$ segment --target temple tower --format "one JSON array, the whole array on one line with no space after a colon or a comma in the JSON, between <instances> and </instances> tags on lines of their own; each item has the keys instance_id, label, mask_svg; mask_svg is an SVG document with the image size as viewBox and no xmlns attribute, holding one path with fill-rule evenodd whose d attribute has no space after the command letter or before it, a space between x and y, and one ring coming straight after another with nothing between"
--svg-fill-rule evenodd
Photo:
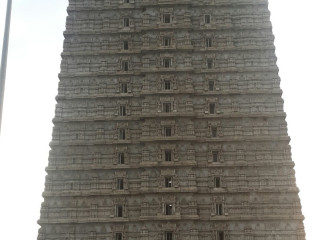
<instances>
[{"instance_id":1,"label":"temple tower","mask_svg":"<svg viewBox=\"0 0 320 240\"><path fill-rule=\"evenodd\" d=\"M39 240L245 240L305 240L302 214L291 156L279 77L267 0L69 0L68 13L62 57L60 79L52 141L40 219Z\"/></svg>"}]
</instances>

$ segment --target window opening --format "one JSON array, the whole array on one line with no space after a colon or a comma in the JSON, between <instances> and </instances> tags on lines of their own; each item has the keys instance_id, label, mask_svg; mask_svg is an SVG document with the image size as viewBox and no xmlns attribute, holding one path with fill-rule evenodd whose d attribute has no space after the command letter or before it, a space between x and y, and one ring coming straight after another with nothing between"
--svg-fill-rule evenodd
<instances>
[{"instance_id":1,"label":"window opening","mask_svg":"<svg viewBox=\"0 0 320 240\"><path fill-rule=\"evenodd\" d=\"M163 41L163 45L167 47L169 47L171 44L171 38L169 37L164 37Z\"/></svg>"},{"instance_id":2,"label":"window opening","mask_svg":"<svg viewBox=\"0 0 320 240\"><path fill-rule=\"evenodd\" d=\"M208 83L209 87L209 91L214 91L214 81L209 81Z\"/></svg>"},{"instance_id":3,"label":"window opening","mask_svg":"<svg viewBox=\"0 0 320 240\"><path fill-rule=\"evenodd\" d=\"M127 61L123 61L122 63L122 67L123 71L128 71L129 69L129 62Z\"/></svg>"},{"instance_id":4,"label":"window opening","mask_svg":"<svg viewBox=\"0 0 320 240\"><path fill-rule=\"evenodd\" d=\"M123 48L124 50L128 50L129 49L129 45L128 41L123 41Z\"/></svg>"},{"instance_id":5,"label":"window opening","mask_svg":"<svg viewBox=\"0 0 320 240\"><path fill-rule=\"evenodd\" d=\"M167 113L171 112L171 103L163 103L163 111Z\"/></svg>"},{"instance_id":6,"label":"window opening","mask_svg":"<svg viewBox=\"0 0 320 240\"><path fill-rule=\"evenodd\" d=\"M216 188L220 188L221 186L221 178L219 177L214 177L214 185Z\"/></svg>"},{"instance_id":7,"label":"window opening","mask_svg":"<svg viewBox=\"0 0 320 240\"><path fill-rule=\"evenodd\" d=\"M165 161L169 161L167 162L172 161L172 151L170 150L165 150Z\"/></svg>"},{"instance_id":8,"label":"window opening","mask_svg":"<svg viewBox=\"0 0 320 240\"><path fill-rule=\"evenodd\" d=\"M126 139L126 134L125 129L119 129L119 139L124 140Z\"/></svg>"},{"instance_id":9,"label":"window opening","mask_svg":"<svg viewBox=\"0 0 320 240\"><path fill-rule=\"evenodd\" d=\"M173 232L165 232L165 240L173 240ZM221 240L223 240L222 238Z\"/></svg>"},{"instance_id":10,"label":"window opening","mask_svg":"<svg viewBox=\"0 0 320 240\"><path fill-rule=\"evenodd\" d=\"M207 67L208 69L212 69L213 67L213 59L207 59Z\"/></svg>"},{"instance_id":11,"label":"window opening","mask_svg":"<svg viewBox=\"0 0 320 240\"><path fill-rule=\"evenodd\" d=\"M128 87L127 83L121 83L120 86L120 92L123 93L127 93L128 91Z\"/></svg>"},{"instance_id":12,"label":"window opening","mask_svg":"<svg viewBox=\"0 0 320 240\"><path fill-rule=\"evenodd\" d=\"M120 179L117 179L117 189L119 190L123 190L124 188L124 181L121 177Z\"/></svg>"},{"instance_id":13,"label":"window opening","mask_svg":"<svg viewBox=\"0 0 320 240\"><path fill-rule=\"evenodd\" d=\"M123 152L119 153L118 154L118 163L120 164L124 164L125 162L125 156Z\"/></svg>"},{"instance_id":14,"label":"window opening","mask_svg":"<svg viewBox=\"0 0 320 240\"><path fill-rule=\"evenodd\" d=\"M171 204L165 204L165 215L173 215L173 205Z\"/></svg>"},{"instance_id":15,"label":"window opening","mask_svg":"<svg viewBox=\"0 0 320 240\"><path fill-rule=\"evenodd\" d=\"M215 112L215 103L210 103L209 106L209 112L210 114L214 114Z\"/></svg>"},{"instance_id":16,"label":"window opening","mask_svg":"<svg viewBox=\"0 0 320 240\"><path fill-rule=\"evenodd\" d=\"M123 21L123 26L125 27L129 27L129 18L124 18Z\"/></svg>"},{"instance_id":17,"label":"window opening","mask_svg":"<svg viewBox=\"0 0 320 240\"><path fill-rule=\"evenodd\" d=\"M172 177L165 177L165 187L167 188L171 188L173 184Z\"/></svg>"},{"instance_id":18,"label":"window opening","mask_svg":"<svg viewBox=\"0 0 320 240\"><path fill-rule=\"evenodd\" d=\"M116 208L116 216L119 217L123 217L123 206L121 205L117 205Z\"/></svg>"},{"instance_id":19,"label":"window opening","mask_svg":"<svg viewBox=\"0 0 320 240\"><path fill-rule=\"evenodd\" d=\"M225 238L224 231L217 231L217 240L225 240Z\"/></svg>"},{"instance_id":20,"label":"window opening","mask_svg":"<svg viewBox=\"0 0 320 240\"><path fill-rule=\"evenodd\" d=\"M123 238L122 233L116 233L115 236L115 240L123 240Z\"/></svg>"},{"instance_id":21,"label":"window opening","mask_svg":"<svg viewBox=\"0 0 320 240\"><path fill-rule=\"evenodd\" d=\"M126 106L125 105L121 105L119 109L119 112L120 116L126 116Z\"/></svg>"},{"instance_id":22,"label":"window opening","mask_svg":"<svg viewBox=\"0 0 320 240\"><path fill-rule=\"evenodd\" d=\"M171 59L170 58L167 58L163 59L163 64L164 68L170 68L171 66Z\"/></svg>"},{"instance_id":23,"label":"window opening","mask_svg":"<svg viewBox=\"0 0 320 240\"><path fill-rule=\"evenodd\" d=\"M207 38L206 41L206 47L212 47L212 38Z\"/></svg>"},{"instance_id":24,"label":"window opening","mask_svg":"<svg viewBox=\"0 0 320 240\"><path fill-rule=\"evenodd\" d=\"M217 137L217 128L216 127L212 127L211 131L212 137Z\"/></svg>"},{"instance_id":25,"label":"window opening","mask_svg":"<svg viewBox=\"0 0 320 240\"><path fill-rule=\"evenodd\" d=\"M171 21L171 15L169 14L164 14L163 17L163 23L170 23Z\"/></svg>"},{"instance_id":26,"label":"window opening","mask_svg":"<svg viewBox=\"0 0 320 240\"><path fill-rule=\"evenodd\" d=\"M213 162L218 162L218 152L217 151L213 151L212 155L213 153Z\"/></svg>"},{"instance_id":27,"label":"window opening","mask_svg":"<svg viewBox=\"0 0 320 240\"><path fill-rule=\"evenodd\" d=\"M216 215L220 215L219 216L223 215L223 206L220 202L219 204L216 204Z\"/></svg>"},{"instance_id":28,"label":"window opening","mask_svg":"<svg viewBox=\"0 0 320 240\"><path fill-rule=\"evenodd\" d=\"M171 81L167 80L165 81L164 82L164 89L166 90L170 90L171 88Z\"/></svg>"},{"instance_id":29,"label":"window opening","mask_svg":"<svg viewBox=\"0 0 320 240\"><path fill-rule=\"evenodd\" d=\"M210 15L205 15L204 18L205 24L210 24L211 20L211 19Z\"/></svg>"},{"instance_id":30,"label":"window opening","mask_svg":"<svg viewBox=\"0 0 320 240\"><path fill-rule=\"evenodd\" d=\"M167 138L168 137L172 135L172 128L170 127L164 127L164 134Z\"/></svg>"}]
</instances>

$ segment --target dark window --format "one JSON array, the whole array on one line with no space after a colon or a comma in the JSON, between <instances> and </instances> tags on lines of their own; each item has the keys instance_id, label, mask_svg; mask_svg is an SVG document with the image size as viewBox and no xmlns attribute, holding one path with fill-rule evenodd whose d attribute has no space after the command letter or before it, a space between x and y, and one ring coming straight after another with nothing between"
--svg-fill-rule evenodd
<instances>
[{"instance_id":1,"label":"dark window","mask_svg":"<svg viewBox=\"0 0 320 240\"><path fill-rule=\"evenodd\" d=\"M164 14L163 17L163 23L170 23L171 21L171 15L169 14Z\"/></svg>"},{"instance_id":2,"label":"dark window","mask_svg":"<svg viewBox=\"0 0 320 240\"><path fill-rule=\"evenodd\" d=\"M90 235L89 240L93 240L96 239L96 232L92 232L94 231L90 232Z\"/></svg>"},{"instance_id":3,"label":"dark window","mask_svg":"<svg viewBox=\"0 0 320 240\"><path fill-rule=\"evenodd\" d=\"M172 177L165 177L165 187L167 188L171 188L173 184Z\"/></svg>"},{"instance_id":4,"label":"dark window","mask_svg":"<svg viewBox=\"0 0 320 240\"><path fill-rule=\"evenodd\" d=\"M171 204L165 204L165 215L172 215L173 213L173 205Z\"/></svg>"},{"instance_id":5,"label":"dark window","mask_svg":"<svg viewBox=\"0 0 320 240\"><path fill-rule=\"evenodd\" d=\"M217 128L216 127L212 127L211 131L212 137L217 137Z\"/></svg>"},{"instance_id":6,"label":"dark window","mask_svg":"<svg viewBox=\"0 0 320 240\"><path fill-rule=\"evenodd\" d=\"M214 91L214 81L209 81L208 84L209 91Z\"/></svg>"},{"instance_id":7,"label":"dark window","mask_svg":"<svg viewBox=\"0 0 320 240\"><path fill-rule=\"evenodd\" d=\"M173 237L173 232L165 232L165 240L174 240Z\"/></svg>"},{"instance_id":8,"label":"dark window","mask_svg":"<svg viewBox=\"0 0 320 240\"><path fill-rule=\"evenodd\" d=\"M126 106L125 105L121 105L119 108L119 112L120 116L126 116Z\"/></svg>"},{"instance_id":9,"label":"dark window","mask_svg":"<svg viewBox=\"0 0 320 240\"><path fill-rule=\"evenodd\" d=\"M121 205L117 205L116 208L116 217L123 217L123 206Z\"/></svg>"},{"instance_id":10,"label":"dark window","mask_svg":"<svg viewBox=\"0 0 320 240\"><path fill-rule=\"evenodd\" d=\"M127 93L128 91L128 87L127 83L121 83L120 86L120 92L123 93Z\"/></svg>"},{"instance_id":11,"label":"dark window","mask_svg":"<svg viewBox=\"0 0 320 240\"><path fill-rule=\"evenodd\" d=\"M210 15L205 15L204 18L205 24L210 24L211 20L211 19Z\"/></svg>"},{"instance_id":12,"label":"dark window","mask_svg":"<svg viewBox=\"0 0 320 240\"><path fill-rule=\"evenodd\" d=\"M128 41L123 41L123 48L124 50L128 50L129 49L129 45Z\"/></svg>"},{"instance_id":13,"label":"dark window","mask_svg":"<svg viewBox=\"0 0 320 240\"><path fill-rule=\"evenodd\" d=\"M163 59L163 67L166 68L170 68L171 66L171 59L170 58L167 58Z\"/></svg>"},{"instance_id":14,"label":"dark window","mask_svg":"<svg viewBox=\"0 0 320 240\"><path fill-rule=\"evenodd\" d=\"M126 138L126 134L125 129L119 129L119 139L121 140L125 140Z\"/></svg>"},{"instance_id":15,"label":"dark window","mask_svg":"<svg viewBox=\"0 0 320 240\"><path fill-rule=\"evenodd\" d=\"M124 153L120 152L122 153L118 153L118 164L124 164L125 162L125 157Z\"/></svg>"},{"instance_id":16,"label":"dark window","mask_svg":"<svg viewBox=\"0 0 320 240\"><path fill-rule=\"evenodd\" d=\"M165 81L164 82L164 89L166 90L170 90L171 88L171 81L167 80Z\"/></svg>"},{"instance_id":17,"label":"dark window","mask_svg":"<svg viewBox=\"0 0 320 240\"><path fill-rule=\"evenodd\" d=\"M209 106L209 112L210 114L214 114L215 112L215 103L210 103Z\"/></svg>"},{"instance_id":18,"label":"dark window","mask_svg":"<svg viewBox=\"0 0 320 240\"><path fill-rule=\"evenodd\" d=\"M213 67L213 59L207 59L207 67L208 69L212 69Z\"/></svg>"},{"instance_id":19,"label":"dark window","mask_svg":"<svg viewBox=\"0 0 320 240\"><path fill-rule=\"evenodd\" d=\"M217 151L213 151L212 155L213 153L213 162L218 162L218 156L219 156Z\"/></svg>"},{"instance_id":20,"label":"dark window","mask_svg":"<svg viewBox=\"0 0 320 240\"><path fill-rule=\"evenodd\" d=\"M117 179L117 189L119 190L123 190L124 188L124 180L122 178L118 178L120 179Z\"/></svg>"},{"instance_id":21,"label":"dark window","mask_svg":"<svg viewBox=\"0 0 320 240\"><path fill-rule=\"evenodd\" d=\"M220 215L219 216L223 215L223 206L220 202L219 204L216 204L216 215Z\"/></svg>"},{"instance_id":22,"label":"dark window","mask_svg":"<svg viewBox=\"0 0 320 240\"><path fill-rule=\"evenodd\" d=\"M126 3L130 3L130 0L125 0L122 2Z\"/></svg>"},{"instance_id":23,"label":"dark window","mask_svg":"<svg viewBox=\"0 0 320 240\"><path fill-rule=\"evenodd\" d=\"M124 71L128 71L129 69L129 62L127 61L123 61L122 64L122 70Z\"/></svg>"},{"instance_id":24,"label":"dark window","mask_svg":"<svg viewBox=\"0 0 320 240\"><path fill-rule=\"evenodd\" d=\"M171 103L163 103L163 111L169 113L167 112L171 112Z\"/></svg>"},{"instance_id":25,"label":"dark window","mask_svg":"<svg viewBox=\"0 0 320 240\"><path fill-rule=\"evenodd\" d=\"M212 47L212 38L206 38L206 47Z\"/></svg>"},{"instance_id":26,"label":"dark window","mask_svg":"<svg viewBox=\"0 0 320 240\"><path fill-rule=\"evenodd\" d=\"M122 233L116 233L115 236L115 240L123 240L123 238Z\"/></svg>"},{"instance_id":27,"label":"dark window","mask_svg":"<svg viewBox=\"0 0 320 240\"><path fill-rule=\"evenodd\" d=\"M172 151L170 150L165 150L165 161L172 161Z\"/></svg>"},{"instance_id":28,"label":"dark window","mask_svg":"<svg viewBox=\"0 0 320 240\"><path fill-rule=\"evenodd\" d=\"M217 240L224 240L225 239L224 236L224 231L217 231Z\"/></svg>"},{"instance_id":29,"label":"dark window","mask_svg":"<svg viewBox=\"0 0 320 240\"><path fill-rule=\"evenodd\" d=\"M172 128L170 127L164 127L164 135L167 137L172 136Z\"/></svg>"},{"instance_id":30,"label":"dark window","mask_svg":"<svg viewBox=\"0 0 320 240\"><path fill-rule=\"evenodd\" d=\"M129 20L130 22L129 18L124 18L123 21L123 26L125 27L129 27Z\"/></svg>"},{"instance_id":31,"label":"dark window","mask_svg":"<svg viewBox=\"0 0 320 240\"><path fill-rule=\"evenodd\" d=\"M171 38L169 37L164 37L163 41L163 45L168 47L169 46L171 45Z\"/></svg>"},{"instance_id":32,"label":"dark window","mask_svg":"<svg viewBox=\"0 0 320 240\"><path fill-rule=\"evenodd\" d=\"M221 181L220 177L214 177L214 185L216 188L220 188L221 186Z\"/></svg>"}]
</instances>

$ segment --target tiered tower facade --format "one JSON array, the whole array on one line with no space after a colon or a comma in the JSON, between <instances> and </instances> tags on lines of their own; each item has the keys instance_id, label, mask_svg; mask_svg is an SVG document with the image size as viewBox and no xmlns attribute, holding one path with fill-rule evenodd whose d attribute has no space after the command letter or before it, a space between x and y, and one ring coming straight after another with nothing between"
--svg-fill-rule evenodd
<instances>
[{"instance_id":1,"label":"tiered tower facade","mask_svg":"<svg viewBox=\"0 0 320 240\"><path fill-rule=\"evenodd\" d=\"M305 240L303 221L291 156L279 79L267 0L69 0L68 12L57 102L52 141L40 219L39 240L271 240Z\"/></svg>"}]
</instances>

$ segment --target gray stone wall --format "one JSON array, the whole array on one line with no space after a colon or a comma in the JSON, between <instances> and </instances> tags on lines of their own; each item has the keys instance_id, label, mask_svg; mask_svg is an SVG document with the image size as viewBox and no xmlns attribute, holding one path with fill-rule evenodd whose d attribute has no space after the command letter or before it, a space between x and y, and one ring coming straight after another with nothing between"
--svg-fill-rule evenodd
<instances>
[{"instance_id":1,"label":"gray stone wall","mask_svg":"<svg viewBox=\"0 0 320 240\"><path fill-rule=\"evenodd\" d=\"M73 240L271 240L305 240L303 219L290 149L275 52L274 41L266 0L87 0L70 0L68 10L59 86L51 147L41 214L38 240L66 239Z\"/></svg>"}]
</instances>

